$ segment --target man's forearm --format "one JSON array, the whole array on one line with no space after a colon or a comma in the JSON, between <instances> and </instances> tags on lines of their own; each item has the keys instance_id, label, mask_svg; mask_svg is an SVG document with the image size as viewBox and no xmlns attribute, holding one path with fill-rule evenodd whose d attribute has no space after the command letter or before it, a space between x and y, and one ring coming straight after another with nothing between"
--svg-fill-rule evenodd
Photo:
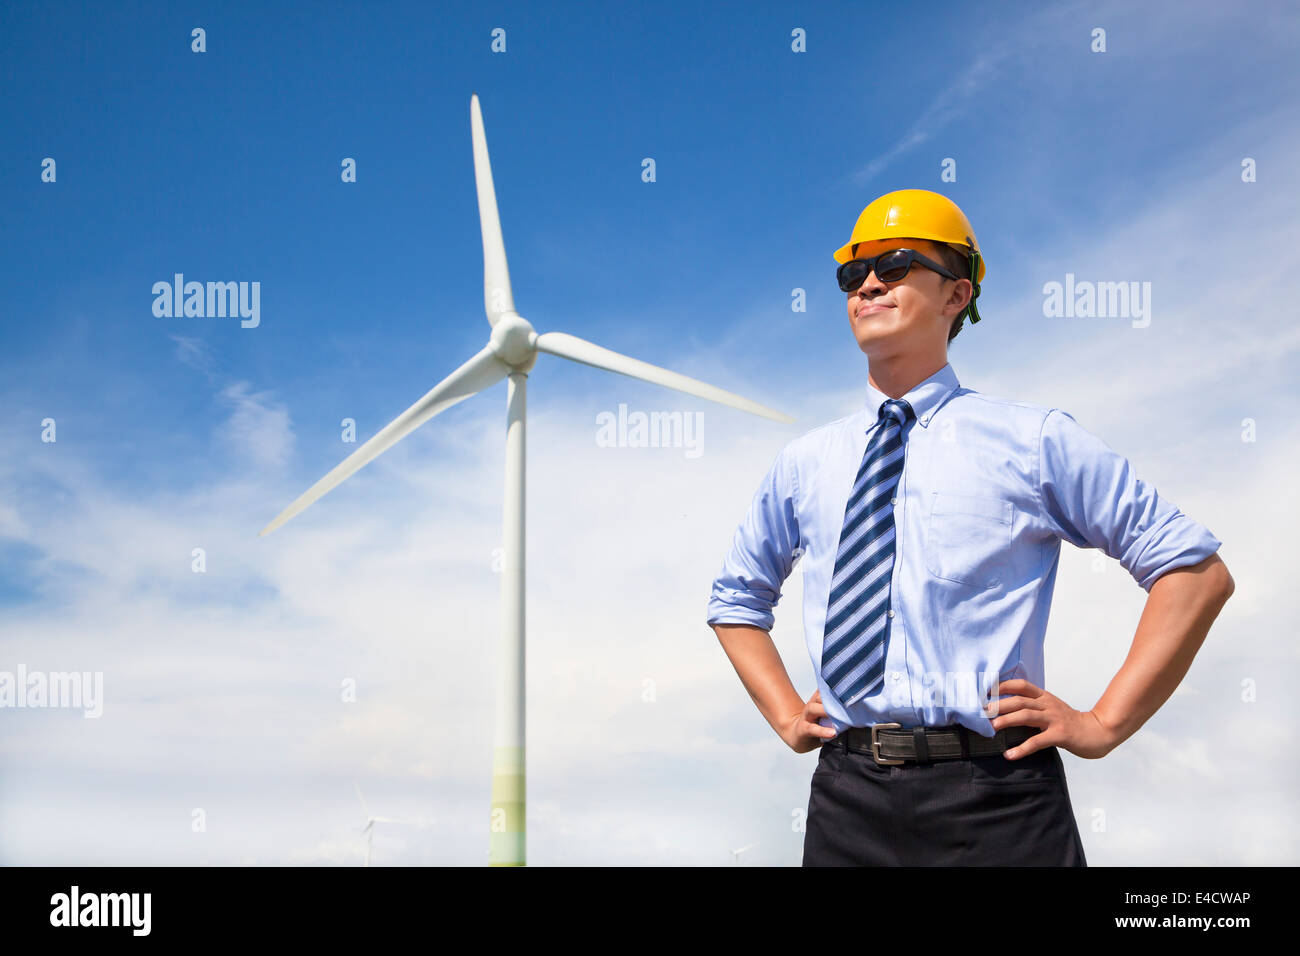
<instances>
[{"instance_id":1,"label":"man's forearm","mask_svg":"<svg viewBox=\"0 0 1300 956\"><path fill-rule=\"evenodd\" d=\"M1183 679L1217 615L1234 589L1233 579L1217 553L1195 565L1178 568L1163 575L1152 585L1128 656L1092 711L1099 721L1116 735L1116 746L1134 733L1162 706Z\"/></svg>"},{"instance_id":2,"label":"man's forearm","mask_svg":"<svg viewBox=\"0 0 1300 956\"><path fill-rule=\"evenodd\" d=\"M793 719L803 711L804 702L795 689L768 632L752 626L720 623L712 626L724 650L759 711L782 739L786 739L785 731Z\"/></svg>"}]
</instances>

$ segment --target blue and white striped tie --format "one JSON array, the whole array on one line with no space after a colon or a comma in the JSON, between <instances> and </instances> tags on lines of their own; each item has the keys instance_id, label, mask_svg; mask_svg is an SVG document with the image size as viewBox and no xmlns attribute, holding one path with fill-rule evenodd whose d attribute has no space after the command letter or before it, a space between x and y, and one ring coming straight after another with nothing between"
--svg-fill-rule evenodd
<instances>
[{"instance_id":1,"label":"blue and white striped tie","mask_svg":"<svg viewBox=\"0 0 1300 956\"><path fill-rule=\"evenodd\" d=\"M832 578L820 669L829 687L845 707L880 692L883 685L890 591L895 545L893 497L903 468L904 453L903 430L916 415L907 400L886 400L879 410L879 425L868 443L846 510Z\"/></svg>"}]
</instances>

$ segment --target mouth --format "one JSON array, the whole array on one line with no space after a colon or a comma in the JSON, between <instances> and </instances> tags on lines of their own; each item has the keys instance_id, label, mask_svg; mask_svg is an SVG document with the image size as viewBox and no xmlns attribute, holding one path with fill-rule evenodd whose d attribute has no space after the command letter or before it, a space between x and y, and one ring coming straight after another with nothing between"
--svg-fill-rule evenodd
<instances>
[{"instance_id":1,"label":"mouth","mask_svg":"<svg viewBox=\"0 0 1300 956\"><path fill-rule=\"evenodd\" d=\"M866 315L872 314L893 307L889 305L879 304L861 306L857 311L856 315L860 318Z\"/></svg>"}]
</instances>

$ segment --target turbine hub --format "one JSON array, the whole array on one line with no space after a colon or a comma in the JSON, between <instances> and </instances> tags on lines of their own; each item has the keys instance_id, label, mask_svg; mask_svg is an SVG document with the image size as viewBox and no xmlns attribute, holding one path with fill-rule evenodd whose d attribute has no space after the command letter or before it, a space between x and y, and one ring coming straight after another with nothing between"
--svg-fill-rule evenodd
<instances>
[{"instance_id":1,"label":"turbine hub","mask_svg":"<svg viewBox=\"0 0 1300 956\"><path fill-rule=\"evenodd\" d=\"M536 360L536 344L537 334L529 322L517 313L509 313L501 317L493 328L489 344L499 358L517 371L529 371Z\"/></svg>"}]
</instances>

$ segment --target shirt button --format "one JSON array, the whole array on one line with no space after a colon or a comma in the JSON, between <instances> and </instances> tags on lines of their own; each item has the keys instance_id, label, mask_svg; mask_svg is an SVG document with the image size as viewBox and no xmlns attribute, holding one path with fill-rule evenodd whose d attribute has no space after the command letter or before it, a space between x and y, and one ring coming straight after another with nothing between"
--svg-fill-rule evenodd
<instances>
[{"instance_id":1,"label":"shirt button","mask_svg":"<svg viewBox=\"0 0 1300 956\"><path fill-rule=\"evenodd\" d=\"M897 504L897 498L895 497L891 497L891 505L893 505Z\"/></svg>"},{"instance_id":2,"label":"shirt button","mask_svg":"<svg viewBox=\"0 0 1300 956\"><path fill-rule=\"evenodd\" d=\"M888 611L888 617L893 618L895 614L894 609L893 611L892 609Z\"/></svg>"},{"instance_id":3,"label":"shirt button","mask_svg":"<svg viewBox=\"0 0 1300 956\"><path fill-rule=\"evenodd\" d=\"M928 424L929 418L928 414L927 416L923 416L921 420L923 424Z\"/></svg>"},{"instance_id":4,"label":"shirt button","mask_svg":"<svg viewBox=\"0 0 1300 956\"><path fill-rule=\"evenodd\" d=\"M900 680L901 676L899 672L896 671L892 673L892 680L896 681Z\"/></svg>"}]
</instances>

